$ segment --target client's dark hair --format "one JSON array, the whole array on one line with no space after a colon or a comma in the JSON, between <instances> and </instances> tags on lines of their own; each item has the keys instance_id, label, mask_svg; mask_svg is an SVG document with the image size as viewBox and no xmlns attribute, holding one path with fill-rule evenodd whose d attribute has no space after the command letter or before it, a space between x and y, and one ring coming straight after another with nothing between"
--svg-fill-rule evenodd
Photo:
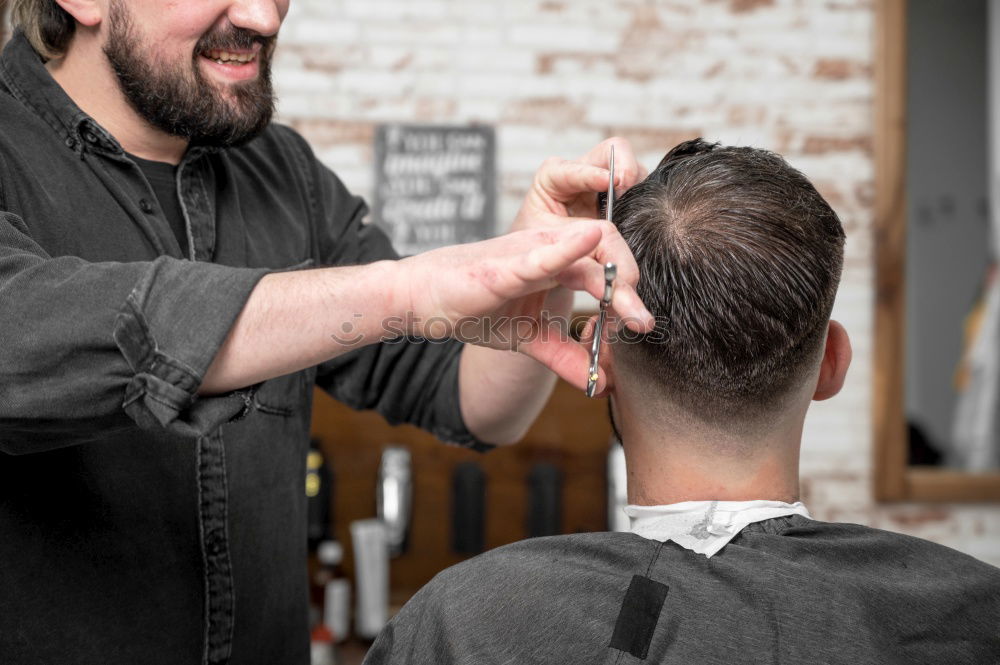
<instances>
[{"instance_id":1,"label":"client's dark hair","mask_svg":"<svg viewBox=\"0 0 1000 665\"><path fill-rule=\"evenodd\" d=\"M697 139L675 146L648 177L624 194L614 208L615 223L634 254L640 270L638 293L658 322L655 330L637 339L620 339L614 354L629 373L652 379L658 391L702 420L713 423L760 418L777 408L819 355L842 269L844 233L837 215L807 179L775 153L747 147L726 147Z\"/></svg>"}]
</instances>

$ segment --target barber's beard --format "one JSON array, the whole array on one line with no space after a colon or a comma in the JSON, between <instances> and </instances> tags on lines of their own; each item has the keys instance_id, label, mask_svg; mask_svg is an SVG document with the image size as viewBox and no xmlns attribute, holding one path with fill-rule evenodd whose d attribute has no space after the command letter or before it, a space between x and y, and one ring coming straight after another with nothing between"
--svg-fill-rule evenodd
<instances>
[{"instance_id":1,"label":"barber's beard","mask_svg":"<svg viewBox=\"0 0 1000 665\"><path fill-rule=\"evenodd\" d=\"M274 37L265 38L243 29L232 27L228 31L208 33L199 40L191 61L168 65L158 63L149 57L132 23L123 0L113 0L109 17L109 36L104 50L126 98L139 115L154 127L168 134L186 139L195 144L224 147L240 145L259 135L272 119L275 104L270 75L270 63ZM257 43L262 44L257 56L259 69L256 79L229 85L225 92L207 80L200 68L200 54L210 49L250 49Z\"/></svg>"}]
</instances>

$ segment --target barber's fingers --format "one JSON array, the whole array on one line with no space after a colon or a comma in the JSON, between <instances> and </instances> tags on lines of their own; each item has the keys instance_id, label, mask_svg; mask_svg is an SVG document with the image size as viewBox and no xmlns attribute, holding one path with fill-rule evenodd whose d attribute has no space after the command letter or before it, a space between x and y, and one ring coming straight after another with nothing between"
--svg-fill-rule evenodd
<instances>
[{"instance_id":1,"label":"barber's fingers","mask_svg":"<svg viewBox=\"0 0 1000 665\"><path fill-rule=\"evenodd\" d=\"M580 259L589 255L595 251L602 238L599 228L592 225L580 225L566 228L531 232L534 240L542 242L529 251L518 254L514 268L515 275L528 289L540 286L550 287L557 283L557 276Z\"/></svg>"},{"instance_id":2,"label":"barber's fingers","mask_svg":"<svg viewBox=\"0 0 1000 665\"><path fill-rule=\"evenodd\" d=\"M602 299L604 290L604 264L610 262L617 264L617 273L612 303L613 312L637 332L649 332L654 326L654 319L639 298L635 290L639 274L634 258L615 227L607 222L581 219L570 225L522 232L506 236L505 241L521 248L512 255L511 271L507 273L514 281L497 280L492 287L499 287L496 293L505 298L514 298L559 284L575 290L585 290L597 299ZM495 280L496 272L487 271Z\"/></svg>"},{"instance_id":3,"label":"barber's fingers","mask_svg":"<svg viewBox=\"0 0 1000 665\"><path fill-rule=\"evenodd\" d=\"M591 343L599 316L599 314L595 314L587 318L587 319L580 330L580 341L588 345Z\"/></svg>"},{"instance_id":4,"label":"barber's fingers","mask_svg":"<svg viewBox=\"0 0 1000 665\"><path fill-rule=\"evenodd\" d=\"M550 213L538 213L535 218L539 224L533 232L547 234L566 227L567 223L573 224L574 228L595 227L600 229L601 238L599 243L592 254L593 258L603 264L610 262L615 264L617 268L617 279L628 283L634 286L638 283L640 273L633 254L615 225L604 220L597 220L582 218L566 217Z\"/></svg>"},{"instance_id":5,"label":"barber's fingers","mask_svg":"<svg viewBox=\"0 0 1000 665\"><path fill-rule=\"evenodd\" d=\"M656 322L637 294L636 289L640 276L639 269L631 250L618 230L613 224L605 221L598 223L602 230L602 239L596 250L594 257L599 265L599 277L603 280L605 263L614 263L616 267L616 289L611 305L621 317L626 320L629 327L638 332L650 332Z\"/></svg>"},{"instance_id":6,"label":"barber's fingers","mask_svg":"<svg viewBox=\"0 0 1000 665\"><path fill-rule=\"evenodd\" d=\"M539 335L519 346L518 350L541 363L572 385L583 391L587 388L589 377L591 342L598 318L595 314L587 320L581 335L581 342L574 341L568 335L556 333L547 336ZM607 369L610 358L607 346L608 330L604 329L603 338L595 397L605 397L610 387L610 376Z\"/></svg>"},{"instance_id":7,"label":"barber's fingers","mask_svg":"<svg viewBox=\"0 0 1000 665\"><path fill-rule=\"evenodd\" d=\"M589 221L578 224L599 227L602 234L601 241L589 257L576 260L559 274L558 282L567 288L586 291L599 300L603 297L605 281L604 268L605 263L614 263L616 267L615 287L611 304L616 313L629 327L637 332L649 332L653 328L654 320L636 292L639 276L639 270L631 251L614 225L604 222Z\"/></svg>"},{"instance_id":8,"label":"barber's fingers","mask_svg":"<svg viewBox=\"0 0 1000 665\"><path fill-rule=\"evenodd\" d=\"M627 139L616 136L603 141L581 158L581 162L605 168L605 188L607 181L607 169L610 163L611 146L614 146L616 179L615 180L615 191L626 190L645 178L648 172L637 160L633 148Z\"/></svg>"},{"instance_id":9,"label":"barber's fingers","mask_svg":"<svg viewBox=\"0 0 1000 665\"><path fill-rule=\"evenodd\" d=\"M637 285L640 275L638 266L631 250L615 225L606 221L597 222L602 232L602 239L597 249L595 258L603 264L608 262L615 263L617 268L617 278L633 286Z\"/></svg>"},{"instance_id":10,"label":"barber's fingers","mask_svg":"<svg viewBox=\"0 0 1000 665\"><path fill-rule=\"evenodd\" d=\"M602 165L573 161L551 159L546 161L538 172L533 186L537 187L544 193L562 203L566 203L585 192L597 193L607 191L608 186L609 172L607 163ZM623 189L635 183L626 185L628 174L619 172L616 165L615 189Z\"/></svg>"},{"instance_id":11,"label":"barber's fingers","mask_svg":"<svg viewBox=\"0 0 1000 665\"><path fill-rule=\"evenodd\" d=\"M607 391L611 386L610 377L607 368L610 364L610 355L607 344L612 334L610 326L616 325L609 318L602 331L602 348L599 359L598 374L598 379L594 397L599 398L606 396ZM595 314L588 318L580 332L580 340L586 347L588 354L588 367L590 358L590 353L599 315Z\"/></svg>"},{"instance_id":12,"label":"barber's fingers","mask_svg":"<svg viewBox=\"0 0 1000 665\"><path fill-rule=\"evenodd\" d=\"M590 360L589 347L574 340L566 334L555 333L547 336L539 335L519 346L518 351L531 357L548 368L570 384L581 390L585 390L587 386ZM603 392L608 384L605 372L600 372L597 388L599 393Z\"/></svg>"},{"instance_id":13,"label":"barber's fingers","mask_svg":"<svg viewBox=\"0 0 1000 665\"><path fill-rule=\"evenodd\" d=\"M642 333L652 331L655 322L636 292L635 287L626 281L615 280L611 304L612 314L622 321L630 329ZM558 275L558 281L564 287L579 291L585 291L598 300L603 297L605 282L603 265L591 258L585 258L577 261Z\"/></svg>"}]
</instances>

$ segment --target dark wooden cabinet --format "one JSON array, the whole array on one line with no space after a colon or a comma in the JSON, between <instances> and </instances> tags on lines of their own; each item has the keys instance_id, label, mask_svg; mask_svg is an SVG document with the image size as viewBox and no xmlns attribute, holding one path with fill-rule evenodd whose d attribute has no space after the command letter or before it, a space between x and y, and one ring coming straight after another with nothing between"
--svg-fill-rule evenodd
<instances>
[{"instance_id":1,"label":"dark wooden cabinet","mask_svg":"<svg viewBox=\"0 0 1000 665\"><path fill-rule=\"evenodd\" d=\"M399 603L425 584L439 571L468 557L452 551L452 473L457 464L472 461L480 464L485 476L485 548L489 549L525 538L529 497L527 479L535 463L549 463L560 469L562 478L562 533L606 530L606 461L610 431L605 400L594 400L560 380L546 408L522 442L483 454L443 444L432 436L411 426L390 426L375 412L355 412L317 390L314 409L313 430L332 468L335 536L345 545L345 572L354 577L349 534L349 522L375 516L375 487L381 453L386 444L403 445L411 451L413 478L413 516L407 552L391 561L390 576L393 601Z\"/></svg>"}]
</instances>

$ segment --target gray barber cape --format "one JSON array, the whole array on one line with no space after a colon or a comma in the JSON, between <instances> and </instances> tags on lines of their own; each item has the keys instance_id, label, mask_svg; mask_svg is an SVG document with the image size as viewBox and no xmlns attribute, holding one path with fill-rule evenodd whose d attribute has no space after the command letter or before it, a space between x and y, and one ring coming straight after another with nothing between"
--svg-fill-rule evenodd
<instances>
[{"instance_id":1,"label":"gray barber cape","mask_svg":"<svg viewBox=\"0 0 1000 665\"><path fill-rule=\"evenodd\" d=\"M709 559L670 542L661 543L629 533L594 533L533 539L498 548L443 571L411 599L378 637L364 663L563 664L603 663L754 664L1000 664L1000 570L960 552L920 539L853 524L826 523L794 515L747 525L721 552Z\"/></svg>"}]
</instances>

